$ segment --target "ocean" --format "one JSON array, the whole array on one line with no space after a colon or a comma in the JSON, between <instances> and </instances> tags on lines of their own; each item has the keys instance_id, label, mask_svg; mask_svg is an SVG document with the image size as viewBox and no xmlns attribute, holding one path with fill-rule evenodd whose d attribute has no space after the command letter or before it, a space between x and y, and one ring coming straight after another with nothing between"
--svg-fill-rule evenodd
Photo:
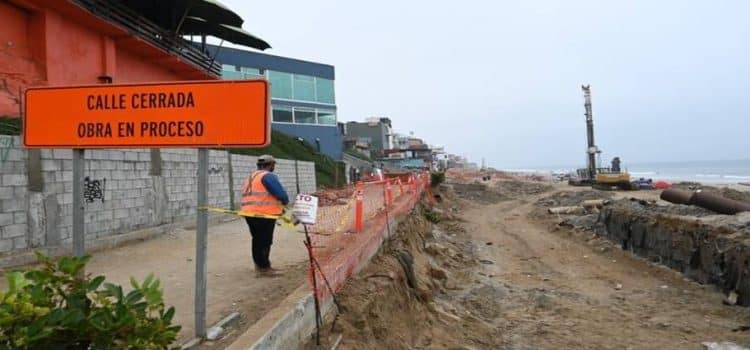
<instances>
[{"instance_id":1,"label":"ocean","mask_svg":"<svg viewBox=\"0 0 750 350\"><path fill-rule=\"evenodd\" d=\"M622 163L622 168L630 173L633 179L644 178L656 180L679 181L688 181L706 183L727 183L750 182L750 159L742 160L700 161L666 162ZM516 169L507 171L541 172L548 173L566 173L577 168L572 166L570 167L545 167L530 169Z\"/></svg>"}]
</instances>

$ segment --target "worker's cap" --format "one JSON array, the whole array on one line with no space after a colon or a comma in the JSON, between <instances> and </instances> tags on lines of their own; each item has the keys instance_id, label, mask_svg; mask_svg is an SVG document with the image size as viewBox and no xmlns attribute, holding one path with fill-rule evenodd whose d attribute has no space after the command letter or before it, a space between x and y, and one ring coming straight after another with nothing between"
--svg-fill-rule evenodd
<instances>
[{"instance_id":1,"label":"worker's cap","mask_svg":"<svg viewBox=\"0 0 750 350\"><path fill-rule=\"evenodd\" d=\"M258 164L269 164L274 163L276 162L273 156L269 155L262 155L258 158L257 163Z\"/></svg>"}]
</instances>

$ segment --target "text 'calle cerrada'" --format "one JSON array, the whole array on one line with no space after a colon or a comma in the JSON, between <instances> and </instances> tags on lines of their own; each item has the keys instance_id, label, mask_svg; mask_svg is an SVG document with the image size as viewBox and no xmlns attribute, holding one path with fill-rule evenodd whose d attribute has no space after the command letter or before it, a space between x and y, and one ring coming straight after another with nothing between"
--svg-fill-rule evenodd
<instances>
[{"instance_id":1,"label":"text 'calle cerrada'","mask_svg":"<svg viewBox=\"0 0 750 350\"><path fill-rule=\"evenodd\" d=\"M195 104L192 92L176 92L174 93L144 93L122 94L92 95L87 95L87 106L88 110L111 110L134 109L169 108L194 108Z\"/></svg>"},{"instance_id":2,"label":"text 'calle cerrada'","mask_svg":"<svg viewBox=\"0 0 750 350\"><path fill-rule=\"evenodd\" d=\"M206 127L202 121L185 120L183 121L150 121L130 122L126 121L112 122L82 122L77 125L77 135L82 138L110 137L188 137L203 136ZM148 109L165 109L169 108L180 109L195 108L195 101L192 92L172 92L168 93L145 93L88 95L86 99L86 108L91 111L139 110Z\"/></svg>"}]
</instances>

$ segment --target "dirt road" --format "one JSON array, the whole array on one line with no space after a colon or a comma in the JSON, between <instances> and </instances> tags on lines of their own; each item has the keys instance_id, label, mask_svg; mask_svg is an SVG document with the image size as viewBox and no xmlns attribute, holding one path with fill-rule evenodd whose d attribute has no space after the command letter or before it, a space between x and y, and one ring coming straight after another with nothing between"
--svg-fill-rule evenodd
<instances>
[{"instance_id":1,"label":"dirt road","mask_svg":"<svg viewBox=\"0 0 750 350\"><path fill-rule=\"evenodd\" d=\"M480 246L484 245L477 258L495 263L482 265L481 270L506 286L508 294L498 302L499 312L495 322L502 330L504 345L512 349L540 348L555 349L700 349L703 341L734 341L740 344L750 345L750 333L732 330L750 323L750 309L722 305L722 295L713 288L685 280L679 273L647 262L586 234L576 234L566 229L555 229L552 220L537 220L530 218L533 201L549 193L523 197L488 205L470 205L462 215L467 221L466 232Z\"/></svg>"},{"instance_id":2,"label":"dirt road","mask_svg":"<svg viewBox=\"0 0 750 350\"><path fill-rule=\"evenodd\" d=\"M477 184L455 184L437 208L418 211L398 227L399 232L365 270L348 283L338 296L343 309L333 330L324 329L323 342L325 348L340 337L339 349L702 349L702 341L731 341L744 346L750 345L750 332L743 329L750 324L750 308L722 305L723 295L712 286L703 286L686 279L679 273L636 257L592 234L556 226L559 218L547 215L535 204L540 199L564 191L581 189L535 183L502 182L485 186ZM321 348L309 343L307 349Z\"/></svg>"}]
</instances>

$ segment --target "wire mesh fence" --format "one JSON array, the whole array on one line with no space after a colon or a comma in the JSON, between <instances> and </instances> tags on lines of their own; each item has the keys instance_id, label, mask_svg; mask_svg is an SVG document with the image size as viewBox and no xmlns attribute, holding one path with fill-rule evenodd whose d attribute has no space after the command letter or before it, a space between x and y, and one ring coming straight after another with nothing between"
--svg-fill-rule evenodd
<instances>
[{"instance_id":1,"label":"wire mesh fence","mask_svg":"<svg viewBox=\"0 0 750 350\"><path fill-rule=\"evenodd\" d=\"M404 174L388 178L382 181L358 183L351 197L340 199L339 204L319 208L316 225L307 227L313 233L311 238L315 256L321 270L316 270L317 289L318 297L324 300L332 295L322 284L324 275L335 292L341 288L348 277L355 273L354 269L363 261L373 255L379 248L389 221L412 210L416 205L420 197L429 187L429 174ZM308 277L312 283L312 270Z\"/></svg>"}]
</instances>

